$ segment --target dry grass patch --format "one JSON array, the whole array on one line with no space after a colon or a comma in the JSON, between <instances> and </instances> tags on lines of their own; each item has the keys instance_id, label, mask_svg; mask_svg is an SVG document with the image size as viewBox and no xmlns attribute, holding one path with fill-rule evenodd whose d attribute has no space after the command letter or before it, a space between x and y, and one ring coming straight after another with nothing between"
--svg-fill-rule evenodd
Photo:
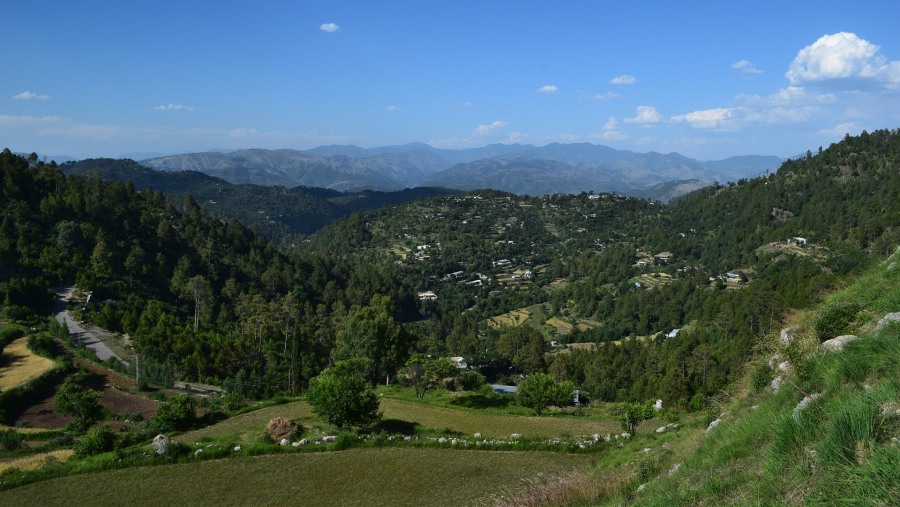
<instances>
[{"instance_id":1,"label":"dry grass patch","mask_svg":"<svg viewBox=\"0 0 900 507\"><path fill-rule=\"evenodd\" d=\"M27 348L27 337L22 337L15 340L5 347L0 358L0 391L5 391L19 386L37 378L55 367L55 361L36 355Z\"/></svg>"},{"instance_id":2,"label":"dry grass patch","mask_svg":"<svg viewBox=\"0 0 900 507\"><path fill-rule=\"evenodd\" d=\"M36 454L18 458L4 458L0 459L0 473L13 468L17 468L23 471L29 471L39 468L44 465L49 461L56 460L60 462L65 461L74 454L74 450L70 449L64 449L62 450L57 450L45 453Z\"/></svg>"}]
</instances>

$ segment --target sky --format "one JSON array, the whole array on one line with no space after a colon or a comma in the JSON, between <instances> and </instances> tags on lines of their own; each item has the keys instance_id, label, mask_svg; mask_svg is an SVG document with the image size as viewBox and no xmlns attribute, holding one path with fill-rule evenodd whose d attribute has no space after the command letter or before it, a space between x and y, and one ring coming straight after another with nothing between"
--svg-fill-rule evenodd
<instances>
[{"instance_id":1,"label":"sky","mask_svg":"<svg viewBox=\"0 0 900 507\"><path fill-rule=\"evenodd\" d=\"M676 152L705 161L750 154L792 157L867 130L900 128L900 1L838 2L829 0L780 2L427 1L155 1L151 2L7 0L0 9L4 21L0 36L0 147L53 157L118 157L256 148L309 149L320 145L345 144L369 147L421 142L440 148L470 148L496 143L548 144L586 142L640 152Z\"/></svg>"}]
</instances>

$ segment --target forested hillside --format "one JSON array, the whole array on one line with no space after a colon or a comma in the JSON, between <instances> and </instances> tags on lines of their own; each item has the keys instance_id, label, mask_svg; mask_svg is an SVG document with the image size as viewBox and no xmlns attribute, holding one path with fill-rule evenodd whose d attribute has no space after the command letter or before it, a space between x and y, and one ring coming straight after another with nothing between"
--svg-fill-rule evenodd
<instances>
[{"instance_id":1,"label":"forested hillside","mask_svg":"<svg viewBox=\"0 0 900 507\"><path fill-rule=\"evenodd\" d=\"M97 177L65 177L57 166L3 152L0 158L3 180L0 226L0 277L8 313L47 309L46 288L69 283L94 294L85 317L109 329L129 333L145 361L170 365L177 377L214 383L240 377L252 397L300 389L333 359L365 355L374 361L370 379L392 376L414 351L464 356L493 380L514 381L517 374L544 371L572 381L592 397L607 400L662 398L671 404L696 407L737 375L759 336L774 328L791 308L805 307L898 242L900 132L880 131L856 136L799 160L788 161L775 174L699 191L670 206L610 194L522 197L491 190L435 197L344 218L313 235L300 254L280 250L234 219L225 222L200 208L197 197L185 197L180 211L159 192ZM566 347L567 341L593 345Z\"/></svg>"},{"instance_id":2,"label":"forested hillside","mask_svg":"<svg viewBox=\"0 0 900 507\"><path fill-rule=\"evenodd\" d=\"M297 187L293 188L247 184L236 184L195 171L181 171L163 172L146 167L130 159L89 159L59 165L64 174L87 176L93 175L105 180L131 181L138 190L153 189L172 198L176 207L180 206L186 196L191 196L197 204L213 216L224 219L236 218L243 224L254 229L258 234L285 248L297 243L300 237L310 234L340 217L356 212L368 211L389 205L395 205L434 195L454 194L458 191L436 188L418 188L387 192L369 190L349 193L314 187Z\"/></svg>"}]
</instances>

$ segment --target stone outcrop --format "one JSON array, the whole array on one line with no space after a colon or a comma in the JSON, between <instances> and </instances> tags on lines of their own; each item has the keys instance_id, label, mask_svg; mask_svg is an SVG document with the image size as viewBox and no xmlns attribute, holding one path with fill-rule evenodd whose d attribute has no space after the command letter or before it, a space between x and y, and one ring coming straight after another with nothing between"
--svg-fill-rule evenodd
<instances>
[{"instance_id":1,"label":"stone outcrop","mask_svg":"<svg viewBox=\"0 0 900 507\"><path fill-rule=\"evenodd\" d=\"M879 332L890 324L894 322L900 322L900 312L894 312L887 314L879 320L876 326L876 332Z\"/></svg>"},{"instance_id":2,"label":"stone outcrop","mask_svg":"<svg viewBox=\"0 0 900 507\"><path fill-rule=\"evenodd\" d=\"M163 434L158 434L153 440L151 446L156 454L162 456L166 455L170 444L170 438Z\"/></svg>"},{"instance_id":3,"label":"stone outcrop","mask_svg":"<svg viewBox=\"0 0 900 507\"><path fill-rule=\"evenodd\" d=\"M822 350L834 352L842 352L847 343L858 339L858 336L852 335L843 335L823 342L819 345Z\"/></svg>"}]
</instances>

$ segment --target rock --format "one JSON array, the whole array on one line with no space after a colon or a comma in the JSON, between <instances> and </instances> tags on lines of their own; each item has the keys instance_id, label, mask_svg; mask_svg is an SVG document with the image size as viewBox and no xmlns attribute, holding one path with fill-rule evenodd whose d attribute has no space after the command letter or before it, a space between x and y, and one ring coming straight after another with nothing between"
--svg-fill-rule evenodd
<instances>
[{"instance_id":1,"label":"rock","mask_svg":"<svg viewBox=\"0 0 900 507\"><path fill-rule=\"evenodd\" d=\"M643 448L643 452L645 453L649 453L651 450L651 448Z\"/></svg>"},{"instance_id":2,"label":"rock","mask_svg":"<svg viewBox=\"0 0 900 507\"><path fill-rule=\"evenodd\" d=\"M722 418L717 418L719 419L716 419L711 422L706 430L706 433L708 433L718 426L718 425L722 423Z\"/></svg>"},{"instance_id":3,"label":"rock","mask_svg":"<svg viewBox=\"0 0 900 507\"><path fill-rule=\"evenodd\" d=\"M446 443L448 441L447 438L443 437L440 437L438 440L439 443Z\"/></svg>"},{"instance_id":4,"label":"rock","mask_svg":"<svg viewBox=\"0 0 900 507\"><path fill-rule=\"evenodd\" d=\"M283 446L287 446L291 444L291 441L285 438L282 438L279 443L279 445Z\"/></svg>"},{"instance_id":5,"label":"rock","mask_svg":"<svg viewBox=\"0 0 900 507\"><path fill-rule=\"evenodd\" d=\"M323 442L332 442L336 441L337 436L333 436L329 435L330 436L325 436L322 438Z\"/></svg>"},{"instance_id":6,"label":"rock","mask_svg":"<svg viewBox=\"0 0 900 507\"><path fill-rule=\"evenodd\" d=\"M664 426L656 429L656 433L665 433L667 430L668 429Z\"/></svg>"},{"instance_id":7,"label":"rock","mask_svg":"<svg viewBox=\"0 0 900 507\"><path fill-rule=\"evenodd\" d=\"M299 441L300 446L301 445L305 445L309 444L309 440L306 438L304 438Z\"/></svg>"},{"instance_id":8,"label":"rock","mask_svg":"<svg viewBox=\"0 0 900 507\"><path fill-rule=\"evenodd\" d=\"M810 404L824 393L817 393L812 395L804 397L795 407L792 412L792 416L795 421L799 420L800 413Z\"/></svg>"},{"instance_id":9,"label":"rock","mask_svg":"<svg viewBox=\"0 0 900 507\"><path fill-rule=\"evenodd\" d=\"M242 448L240 445L236 445L233 450L236 452L240 452Z\"/></svg>"},{"instance_id":10,"label":"rock","mask_svg":"<svg viewBox=\"0 0 900 507\"><path fill-rule=\"evenodd\" d=\"M298 429L297 424L285 417L276 417L269 421L266 428L266 433L271 437L273 441L279 441L287 438L294 434Z\"/></svg>"},{"instance_id":11,"label":"rock","mask_svg":"<svg viewBox=\"0 0 900 507\"><path fill-rule=\"evenodd\" d=\"M592 436L592 440L595 442L599 441L602 438L600 434L593 434Z\"/></svg>"},{"instance_id":12,"label":"rock","mask_svg":"<svg viewBox=\"0 0 900 507\"><path fill-rule=\"evenodd\" d=\"M627 432L623 432L621 435L621 438L625 439L629 439L631 436L631 434Z\"/></svg>"},{"instance_id":13,"label":"rock","mask_svg":"<svg viewBox=\"0 0 900 507\"><path fill-rule=\"evenodd\" d=\"M203 452L203 451L202 447L201 449L197 449L194 453L194 455L195 457L199 455Z\"/></svg>"},{"instance_id":14,"label":"rock","mask_svg":"<svg viewBox=\"0 0 900 507\"><path fill-rule=\"evenodd\" d=\"M784 380L784 375L779 375L775 377L774 377L770 384L773 391L776 392L780 389L780 387Z\"/></svg>"},{"instance_id":15,"label":"rock","mask_svg":"<svg viewBox=\"0 0 900 507\"><path fill-rule=\"evenodd\" d=\"M473 435L475 439L476 438L481 438L482 436L483 435L479 432L478 432Z\"/></svg>"},{"instance_id":16,"label":"rock","mask_svg":"<svg viewBox=\"0 0 900 507\"><path fill-rule=\"evenodd\" d=\"M854 335L843 335L826 341L820 344L820 348L827 351L836 352L842 352L846 344L859 338Z\"/></svg>"},{"instance_id":17,"label":"rock","mask_svg":"<svg viewBox=\"0 0 900 507\"><path fill-rule=\"evenodd\" d=\"M518 439L522 437L522 435L518 433L514 433L509 437L512 439Z\"/></svg>"},{"instance_id":18,"label":"rock","mask_svg":"<svg viewBox=\"0 0 900 507\"><path fill-rule=\"evenodd\" d=\"M894 313L889 313L879 320L876 326L876 332L878 332L893 322L900 322L900 312L892 312Z\"/></svg>"},{"instance_id":19,"label":"rock","mask_svg":"<svg viewBox=\"0 0 900 507\"><path fill-rule=\"evenodd\" d=\"M300 447L298 446L302 445L300 441L296 441L292 443L291 442L291 446L296 447Z\"/></svg>"},{"instance_id":20,"label":"rock","mask_svg":"<svg viewBox=\"0 0 900 507\"><path fill-rule=\"evenodd\" d=\"M668 472L668 476L673 476L679 469L681 465L681 463L676 463L676 464L672 466Z\"/></svg>"},{"instance_id":21,"label":"rock","mask_svg":"<svg viewBox=\"0 0 900 507\"><path fill-rule=\"evenodd\" d=\"M170 439L166 435L160 434L153 439L151 446L154 450L156 454L161 456L166 455L168 448L170 444Z\"/></svg>"},{"instance_id":22,"label":"rock","mask_svg":"<svg viewBox=\"0 0 900 507\"><path fill-rule=\"evenodd\" d=\"M888 265L887 270L890 271L891 271L896 268L897 263L896 262L892 262Z\"/></svg>"},{"instance_id":23,"label":"rock","mask_svg":"<svg viewBox=\"0 0 900 507\"><path fill-rule=\"evenodd\" d=\"M783 328L780 333L780 338L781 348L785 348L793 341L794 337L793 332L791 328Z\"/></svg>"}]
</instances>

